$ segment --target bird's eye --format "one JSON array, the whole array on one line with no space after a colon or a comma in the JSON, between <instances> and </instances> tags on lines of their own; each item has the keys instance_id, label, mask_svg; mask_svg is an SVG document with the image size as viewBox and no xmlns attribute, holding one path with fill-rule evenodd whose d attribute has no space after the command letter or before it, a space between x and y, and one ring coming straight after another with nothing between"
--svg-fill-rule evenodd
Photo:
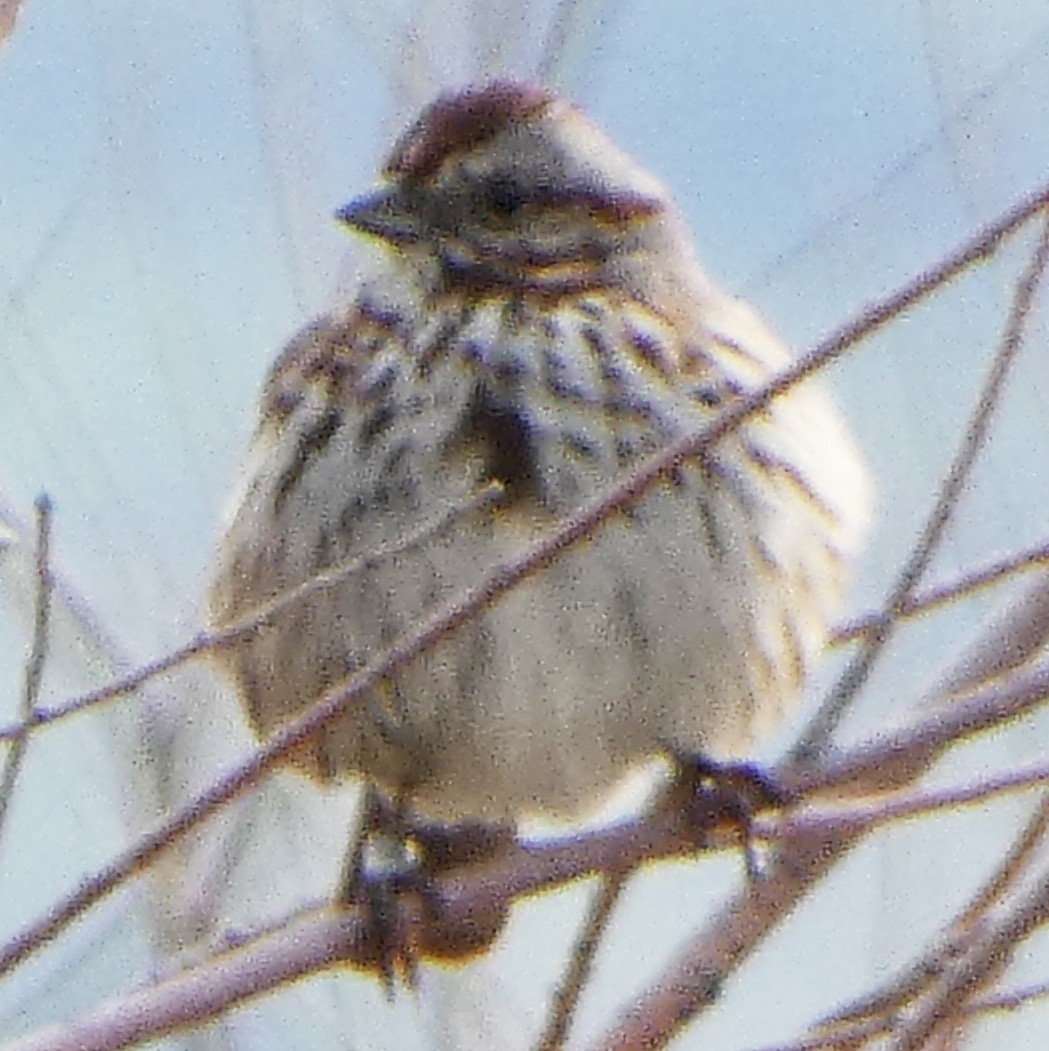
<instances>
[{"instance_id":1,"label":"bird's eye","mask_svg":"<svg viewBox=\"0 0 1049 1051\"><path fill-rule=\"evenodd\" d=\"M527 200L527 196L522 186L511 178L504 176L490 179L485 183L483 194L485 206L494 214L505 217L512 217L523 207Z\"/></svg>"}]
</instances>

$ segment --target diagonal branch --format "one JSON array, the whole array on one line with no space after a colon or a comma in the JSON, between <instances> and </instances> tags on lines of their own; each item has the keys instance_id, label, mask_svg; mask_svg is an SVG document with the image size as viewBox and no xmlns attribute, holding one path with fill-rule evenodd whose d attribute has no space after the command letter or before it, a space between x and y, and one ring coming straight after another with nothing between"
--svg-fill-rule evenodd
<instances>
[{"instance_id":1,"label":"diagonal branch","mask_svg":"<svg viewBox=\"0 0 1049 1051\"><path fill-rule=\"evenodd\" d=\"M16 740L28 729L64 719L81 711L132 692L150 680L194 658L232 645L289 608L347 579L448 530L464 516L491 505L502 496L502 486L497 482L490 482L463 501L452 506L445 514L364 556L353 559L311 577L299 585L286 591L220 631L201 632L185 645L98 689L74 698L55 708L34 710L22 723L0 728L0 740Z\"/></svg>"},{"instance_id":2,"label":"diagonal branch","mask_svg":"<svg viewBox=\"0 0 1049 1051\"><path fill-rule=\"evenodd\" d=\"M360 909L323 907L301 914L281 927L164 981L111 1000L67 1024L47 1027L4 1047L4 1051L116 1051L181 1027L201 1024L250 998L322 969L350 964L374 970L375 962L371 925ZM437 880L423 903L416 893L397 898L396 940L422 957L443 951L443 932L472 928L492 917L496 927L515 900L574 881L662 859L697 853L696 828L686 834L677 815L661 811L636 820L543 843L519 844L498 861L452 872ZM707 941L712 954L706 961L687 959L687 976L705 973L705 988L713 998L733 952L742 957L750 947L740 938L748 929L754 942L765 932L760 923L764 915L773 921L783 914L783 902L817 880L843 849L881 822L877 808L858 808L851 813L831 811L827 818L806 811L760 828L781 835L776 864L731 907L720 936ZM959 740L1025 714L1049 697L1048 661L1005 685L995 684L957 706L948 721L937 717L860 745L821 772L803 771L791 787L804 799L846 795L860 784L879 784L887 767L908 770L930 763ZM650 1023L681 1006L672 996L682 988L672 982L664 984L665 1003L630 1012L634 1024ZM648 1047L639 1039L659 1034L648 1024L639 1032L624 1029L615 1047ZM738 828L709 827L714 845L726 845L738 836ZM747 928L732 925L732 916L742 916Z\"/></svg>"},{"instance_id":3,"label":"diagonal branch","mask_svg":"<svg viewBox=\"0 0 1049 1051\"><path fill-rule=\"evenodd\" d=\"M358 908L335 909L325 905L174 977L102 1004L71 1022L48 1027L3 1047L7 1051L112 1051L214 1018L240 1002L316 971L350 964L374 971L377 964L372 926ZM494 935L514 901L584 878L615 873L662 858L695 855L700 848L734 846L740 835L736 823L686 829L678 815L663 811L609 827L540 843L518 844L496 861L450 872L436 880L424 901L410 893L397 898L395 941L420 957L445 957L449 932L470 931L489 922ZM775 858L765 877L750 884L704 941L706 956L687 953L679 980L663 982L658 1003L651 994L604 1046L621 1048L660 1046L664 1026L675 1010L682 1024L696 996L685 984L701 980L710 998L730 971L843 852L883 820L879 808L862 806L824 812L801 810L756 827L760 834L777 835ZM996 683L924 721L858 746L818 771L783 769L779 779L801 801L853 795L862 787L904 782L901 771L914 778L960 740L1024 715L1049 698L1049 661L1019 674L1007 684ZM919 798L911 807L898 798L894 814L911 816L942 801ZM988 786L988 791L1019 787L1002 781ZM965 802L981 798L978 792L967 792Z\"/></svg>"},{"instance_id":4,"label":"diagonal branch","mask_svg":"<svg viewBox=\"0 0 1049 1051\"><path fill-rule=\"evenodd\" d=\"M663 1046L713 1000L725 981L833 866L853 848L869 827L843 814L840 821L806 821L803 813L792 827L788 816L764 878L750 883L719 913L717 918L695 936L644 995L593 1046L602 1051ZM945 705L942 697L921 700L913 710L932 712L931 716L911 729L890 733L868 746L852 749L814 769L791 761L776 775L789 795L812 801L818 794L837 798L897 790L918 780L954 743L1028 713L1049 694L1049 661L1015 673L1006 681L994 681L965 699Z\"/></svg>"},{"instance_id":5,"label":"diagonal branch","mask_svg":"<svg viewBox=\"0 0 1049 1051\"><path fill-rule=\"evenodd\" d=\"M483 611L520 582L545 568L565 551L589 536L602 522L629 505L686 458L699 456L777 397L834 361L858 338L892 316L896 301L911 301L917 293L909 288L865 311L866 325L850 323L761 388L721 412L710 424L679 439L648 458L548 534L488 572L479 583L440 608L357 673L333 688L305 713L277 730L248 760L183 807L155 831L144 836L136 848L84 881L79 888L0 950L0 974L6 973L42 944L56 935L83 911L113 891L125 879L144 867L201 821L257 781L292 750L363 697L396 670L438 644L462 624ZM1004 232L969 249L962 255L976 258L991 251Z\"/></svg>"},{"instance_id":6,"label":"diagonal branch","mask_svg":"<svg viewBox=\"0 0 1049 1051\"><path fill-rule=\"evenodd\" d=\"M1006 383L1024 343L1024 332L1049 260L1049 221L1043 220L1042 231L1030 260L1018 283L1000 344L963 437L944 479L922 531L899 574L875 629L867 634L859 650L795 747L792 753L799 759L819 753L829 742L848 706L868 677L875 663L895 631L914 592L939 547L978 457L989 435L991 425L1000 406Z\"/></svg>"},{"instance_id":7,"label":"diagonal branch","mask_svg":"<svg viewBox=\"0 0 1049 1051\"><path fill-rule=\"evenodd\" d=\"M621 486L609 491L607 500L595 501L592 520L588 520L584 533L620 509L661 474L671 471L679 458L705 449L792 386L834 362L844 352L895 319L900 313L926 298L969 267L992 257L1006 239L1049 204L1049 184L1024 197L997 219L981 228L933 266L924 270L893 291L862 308L856 315L826 336L771 384L735 405L696 437L696 447L690 448L688 438L645 461L623 481L630 493L616 495ZM149 664L103 688L73 699L59 708L37 713L38 723L50 722L127 693L180 664L233 641L224 634L212 635L202 633L176 652ZM16 738L21 727L0 727L0 740ZM252 626L257 626L274 611L268 608L258 612ZM275 603L293 602L297 600L282 595ZM356 572L342 566L330 572ZM240 638L241 624L230 629ZM565 547L577 541L579 536L567 540ZM572 522L565 522L564 530L572 529ZM560 529L551 535L551 540L560 534Z\"/></svg>"},{"instance_id":8,"label":"diagonal branch","mask_svg":"<svg viewBox=\"0 0 1049 1051\"><path fill-rule=\"evenodd\" d=\"M908 599L899 614L900 619L909 620L951 604L1015 576L1049 568L1049 541L1043 541L1033 546L973 568L968 569L958 576L921 589ZM882 629L888 618L884 612L877 611L859 615L836 629L831 645L841 645ZM1039 578L1037 590L1043 595L1047 594L1044 583ZM1022 628L1021 624L1003 627L1003 637L1007 636L1010 628ZM1040 625L1045 624L1047 618L1039 616L1036 621ZM1024 653L1029 656L1031 647L1025 644ZM1032 619L1025 613L1025 624ZM1030 633L1023 631L1024 639ZM1049 627L1044 630L1049 636ZM1036 638L1034 645L1040 644Z\"/></svg>"},{"instance_id":9,"label":"diagonal branch","mask_svg":"<svg viewBox=\"0 0 1049 1051\"><path fill-rule=\"evenodd\" d=\"M944 1007L945 976L949 964L954 965L972 951L974 938L984 938L989 927L1000 921L1001 906L1030 868L1035 853L1044 843L1049 826L1049 801L1044 798L997 870L962 912L925 952L885 989L876 992L835 1012L812 1028L808 1038L800 1041L799 1048L824 1041L830 1046L857 1048L874 1036L887 1034L899 1027L899 1020L925 999L935 998ZM954 1025L959 1028L976 1017L976 1004L966 1002L953 1004ZM991 908L998 908L1000 920L990 920ZM988 973L981 984L986 985L993 975ZM970 988L968 1002L977 990Z\"/></svg>"}]
</instances>

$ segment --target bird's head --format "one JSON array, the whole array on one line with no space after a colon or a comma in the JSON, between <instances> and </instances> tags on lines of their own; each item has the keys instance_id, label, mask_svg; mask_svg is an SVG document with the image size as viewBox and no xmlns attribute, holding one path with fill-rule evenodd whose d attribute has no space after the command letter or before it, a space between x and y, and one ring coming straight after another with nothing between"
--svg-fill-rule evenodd
<instances>
[{"instance_id":1,"label":"bird's head","mask_svg":"<svg viewBox=\"0 0 1049 1051\"><path fill-rule=\"evenodd\" d=\"M625 254L644 249L646 237L655 236L668 206L664 189L575 108L534 85L500 82L439 97L398 140L384 168L384 185L347 205L336 214L345 225L390 243L412 260L421 254L438 262L443 282L542 291L585 288L611 281Z\"/></svg>"}]
</instances>

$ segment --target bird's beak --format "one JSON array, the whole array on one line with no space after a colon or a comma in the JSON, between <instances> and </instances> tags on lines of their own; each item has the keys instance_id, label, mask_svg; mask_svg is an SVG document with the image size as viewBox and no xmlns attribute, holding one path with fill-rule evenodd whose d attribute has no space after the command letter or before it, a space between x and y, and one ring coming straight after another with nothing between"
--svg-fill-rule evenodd
<instances>
[{"instance_id":1,"label":"bird's beak","mask_svg":"<svg viewBox=\"0 0 1049 1051\"><path fill-rule=\"evenodd\" d=\"M350 202L335 213L337 220L350 228L395 244L419 240L418 218L409 207L403 195L397 188L388 187L360 197Z\"/></svg>"}]
</instances>

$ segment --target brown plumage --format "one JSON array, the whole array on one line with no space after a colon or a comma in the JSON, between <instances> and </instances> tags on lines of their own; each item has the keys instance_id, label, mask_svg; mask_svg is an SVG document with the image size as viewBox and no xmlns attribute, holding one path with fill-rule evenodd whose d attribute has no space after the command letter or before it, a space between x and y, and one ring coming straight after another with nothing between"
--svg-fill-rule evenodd
<instances>
[{"instance_id":1,"label":"brown plumage","mask_svg":"<svg viewBox=\"0 0 1049 1051\"><path fill-rule=\"evenodd\" d=\"M500 504L469 514L285 613L221 656L259 733L267 733L376 655L424 615L597 494L625 469L764 383L790 359L749 308L710 284L663 189L574 108L537 87L500 83L440 98L395 145L380 189L341 210L342 222L381 241L383 257L348 304L304 330L281 356L267 382L242 489L223 540L210 599L210 620L221 627L323 569L394 544L427 522L440 522L492 479L506 485ZM527 814L579 815L594 806L633 767L669 750L743 759L793 699L827 637L868 515L867 475L843 424L823 393L810 383L788 393L723 440L705 459L688 462L624 513L400 673L296 756L310 774L366 778L426 818L504 820Z\"/></svg>"}]
</instances>

